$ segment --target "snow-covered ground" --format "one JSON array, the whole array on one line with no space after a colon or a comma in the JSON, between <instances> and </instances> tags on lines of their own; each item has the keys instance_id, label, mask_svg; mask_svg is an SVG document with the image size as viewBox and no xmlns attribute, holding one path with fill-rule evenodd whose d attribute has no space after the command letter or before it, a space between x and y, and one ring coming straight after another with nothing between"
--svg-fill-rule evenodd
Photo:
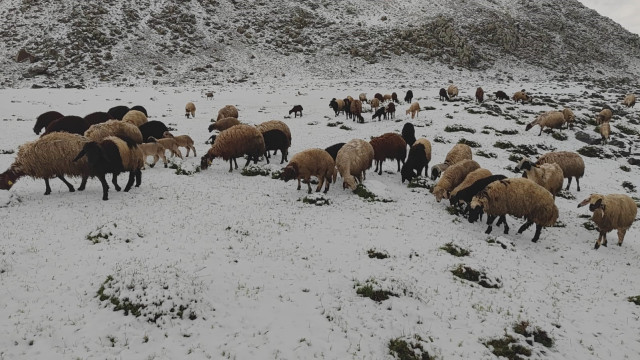
<instances>
[{"instance_id":1,"label":"snow-covered ground","mask_svg":"<svg viewBox=\"0 0 640 360\"><path fill-rule=\"evenodd\" d=\"M574 182L569 192L577 199L557 198L560 226L544 229L538 243L532 243L533 227L521 235L514 234L521 220L509 218L511 233L503 236L501 227L486 235L485 226L452 214L425 189L402 184L394 162L385 162L382 177L369 170L365 185L380 197L393 202L368 202L341 187L341 179L328 190L329 205L317 206L301 202L307 191L267 176L242 176L239 170L228 173L228 164L217 158L208 170L183 176L160 165L143 171L142 186L126 193L110 190L109 201L102 201L100 182L91 179L85 191L70 193L59 180L51 180L53 193L45 197L43 180L20 179L11 190L0 192L0 359L393 359L388 346L391 339L404 339L439 359L496 359L484 342L509 335L532 350L531 358L566 359L640 359L640 308L626 299L640 294L640 225L632 226L622 247L615 246L616 233L609 233L609 247L592 250L598 233L586 229L588 209L575 206L592 192L624 193L623 180L640 187L638 167L627 164L627 158L597 159L584 157L587 171L578 194ZM36 116L48 110L81 116L122 104L146 106L151 119L160 120L195 139L198 157L170 160L188 172L194 171L206 149L207 126L224 104L237 105L241 121L252 124L274 119L285 121L293 132L290 156L304 149L399 131L407 120L416 125L416 135L432 141L432 165L442 162L448 150L462 137L479 143L483 148L474 149L474 159L492 172L519 177L507 169L510 153L492 146L497 140L574 151L585 145L572 136L576 130L562 130L569 138L562 142L516 122L531 122L537 113L554 107L492 102L511 118L491 115L471 100L477 85L472 79L459 79L462 101L439 102L436 91L447 84L417 82L406 85L372 80L303 82L246 84L212 88L0 89L0 171L10 167L19 145L38 138L32 131ZM424 109L414 121L405 115L406 104L399 105L395 120L372 122L369 112L363 125L335 116L328 105L331 98L397 91L401 100L409 87ZM581 122L594 116L594 99L585 95L600 91L580 84L492 83L483 81L486 92L504 90L509 94L524 88L535 95L566 99ZM503 286L492 290L453 276L451 271L462 264L484 272ZM512 327L524 321L547 332L555 344L549 349L534 341L531 347ZM366 284L397 294L379 303L356 293ZM139 317L113 310L109 297L141 305ZM456 258L440 248L449 242L470 251L470 256ZM617 138L616 124L637 120L637 110L614 118L612 139ZM474 129L475 133L444 133L445 126L458 124ZM184 119L184 104L192 100L197 106L196 119ZM605 93L603 101L618 109L621 94ZM303 118L288 118L288 110L297 103L304 107ZM271 170L281 169L279 154L272 158ZM517 130L519 134L499 136L495 130ZM477 157L477 150L498 155L494 158ZM385 259L371 258L369 252L387 254ZM215 89L214 100L206 100L203 94ZM351 130L326 124L341 121ZM595 135L592 125L579 125L587 132ZM434 142L437 135L449 143Z\"/></svg>"}]
</instances>

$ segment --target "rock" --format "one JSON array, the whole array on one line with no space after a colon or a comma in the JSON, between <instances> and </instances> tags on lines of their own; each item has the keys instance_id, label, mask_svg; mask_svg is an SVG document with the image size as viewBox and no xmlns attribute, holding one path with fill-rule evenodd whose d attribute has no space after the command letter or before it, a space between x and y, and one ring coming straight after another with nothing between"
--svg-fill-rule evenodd
<instances>
[{"instance_id":1,"label":"rock","mask_svg":"<svg viewBox=\"0 0 640 360\"><path fill-rule=\"evenodd\" d=\"M575 134L576 139L582 142L586 143L590 145L598 144L601 142L601 138L593 137L587 133L583 131L577 131Z\"/></svg>"},{"instance_id":2,"label":"rock","mask_svg":"<svg viewBox=\"0 0 640 360\"><path fill-rule=\"evenodd\" d=\"M15 61L20 63L25 61L28 60L32 63L36 61L36 60L35 56L34 56L28 52L24 48L20 50L16 56L16 60Z\"/></svg>"}]
</instances>

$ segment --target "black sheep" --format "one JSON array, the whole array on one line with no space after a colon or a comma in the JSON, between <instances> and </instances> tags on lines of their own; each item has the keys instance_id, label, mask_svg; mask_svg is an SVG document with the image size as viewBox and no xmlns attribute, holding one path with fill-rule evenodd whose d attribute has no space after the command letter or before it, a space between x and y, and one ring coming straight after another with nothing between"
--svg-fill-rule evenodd
<instances>
[{"instance_id":1,"label":"black sheep","mask_svg":"<svg viewBox=\"0 0 640 360\"><path fill-rule=\"evenodd\" d=\"M447 92L446 89L442 88L439 91L439 95L440 101L446 100L448 101L450 100Z\"/></svg>"},{"instance_id":2,"label":"black sheep","mask_svg":"<svg viewBox=\"0 0 640 360\"><path fill-rule=\"evenodd\" d=\"M386 111L385 107L380 107L375 113L372 117L372 120L374 120L377 116L378 120L379 122L383 116L386 120Z\"/></svg>"},{"instance_id":3,"label":"black sheep","mask_svg":"<svg viewBox=\"0 0 640 360\"><path fill-rule=\"evenodd\" d=\"M138 105L131 107L130 110L134 110L141 111L147 118L148 116L147 111L144 107L140 105Z\"/></svg>"},{"instance_id":4,"label":"black sheep","mask_svg":"<svg viewBox=\"0 0 640 360\"><path fill-rule=\"evenodd\" d=\"M346 144L344 143L337 143L326 148L325 151L326 151L331 155L335 162L337 155L338 151Z\"/></svg>"},{"instance_id":5,"label":"black sheep","mask_svg":"<svg viewBox=\"0 0 640 360\"><path fill-rule=\"evenodd\" d=\"M413 98L413 94L412 90L408 90L406 93L404 100L407 103L411 103L411 102Z\"/></svg>"},{"instance_id":6,"label":"black sheep","mask_svg":"<svg viewBox=\"0 0 640 360\"><path fill-rule=\"evenodd\" d=\"M281 160L281 165L284 161L288 161L288 149L290 145L289 139L286 134L282 131L277 129L273 129L262 133L264 139L265 147L265 152L264 156L268 164L269 162L269 150L280 150L282 155Z\"/></svg>"},{"instance_id":7,"label":"black sheep","mask_svg":"<svg viewBox=\"0 0 640 360\"><path fill-rule=\"evenodd\" d=\"M302 118L302 114L303 108L301 105L296 105L290 110L289 111L289 116L292 112L294 113L294 117L297 117L298 113L299 113Z\"/></svg>"},{"instance_id":8,"label":"black sheep","mask_svg":"<svg viewBox=\"0 0 640 360\"><path fill-rule=\"evenodd\" d=\"M412 123L405 123L401 132L401 136L410 147L414 144L416 140L415 135L415 129Z\"/></svg>"},{"instance_id":9,"label":"black sheep","mask_svg":"<svg viewBox=\"0 0 640 360\"><path fill-rule=\"evenodd\" d=\"M503 91L497 91L495 94L497 100L509 100L509 96Z\"/></svg>"},{"instance_id":10,"label":"black sheep","mask_svg":"<svg viewBox=\"0 0 640 360\"><path fill-rule=\"evenodd\" d=\"M139 128L142 135L143 142L148 142L148 138L152 136L157 139L162 139L164 136L164 132L169 131L168 127L161 121L153 120L143 124Z\"/></svg>"},{"instance_id":11,"label":"black sheep","mask_svg":"<svg viewBox=\"0 0 640 360\"><path fill-rule=\"evenodd\" d=\"M453 196L450 197L450 205L455 206L459 206L463 202L469 204L474 196L476 195L488 185L493 182L501 180L507 177L503 175L493 175L491 176L477 180L473 184L466 188L461 190Z\"/></svg>"},{"instance_id":12,"label":"black sheep","mask_svg":"<svg viewBox=\"0 0 640 360\"><path fill-rule=\"evenodd\" d=\"M84 135L84 133L89 127L85 119L78 116L65 116L52 122L47 126L43 136L50 133L55 132L65 132L77 134Z\"/></svg>"},{"instance_id":13,"label":"black sheep","mask_svg":"<svg viewBox=\"0 0 640 360\"><path fill-rule=\"evenodd\" d=\"M120 106L116 106L111 108L107 111L114 119L121 120L124 116L130 109L126 106L122 105Z\"/></svg>"},{"instance_id":14,"label":"black sheep","mask_svg":"<svg viewBox=\"0 0 640 360\"><path fill-rule=\"evenodd\" d=\"M56 111L48 111L38 116L36 120L36 124L34 126L33 130L35 134L39 134L42 129L46 129L46 127L54 121L58 119L63 117L63 115Z\"/></svg>"},{"instance_id":15,"label":"black sheep","mask_svg":"<svg viewBox=\"0 0 640 360\"><path fill-rule=\"evenodd\" d=\"M90 114L89 114L84 117L85 120L89 126L105 122L114 118L111 115L106 112L95 112Z\"/></svg>"},{"instance_id":16,"label":"black sheep","mask_svg":"<svg viewBox=\"0 0 640 360\"><path fill-rule=\"evenodd\" d=\"M385 119L390 118L394 118L396 109L395 104L391 103L389 103L386 108Z\"/></svg>"},{"instance_id":17,"label":"black sheep","mask_svg":"<svg viewBox=\"0 0 640 360\"><path fill-rule=\"evenodd\" d=\"M330 102L329 107L333 109L336 117L339 115L340 111L343 111L343 109L340 109L340 107L335 97Z\"/></svg>"},{"instance_id":18,"label":"black sheep","mask_svg":"<svg viewBox=\"0 0 640 360\"><path fill-rule=\"evenodd\" d=\"M347 119L349 119L353 117L351 110L351 102L348 98L344 98L346 99L343 99L344 105L344 111ZM354 119L355 121L355 118Z\"/></svg>"},{"instance_id":19,"label":"black sheep","mask_svg":"<svg viewBox=\"0 0 640 360\"><path fill-rule=\"evenodd\" d=\"M374 98L378 99L382 104L384 102L384 98L382 94L380 93L376 93L374 96Z\"/></svg>"},{"instance_id":20,"label":"black sheep","mask_svg":"<svg viewBox=\"0 0 640 360\"><path fill-rule=\"evenodd\" d=\"M411 181L415 177L421 175L423 168L425 171L425 177L428 167L429 161L427 158L424 144L418 143L410 148L407 160L402 167L401 171L402 183L406 180Z\"/></svg>"},{"instance_id":21,"label":"black sheep","mask_svg":"<svg viewBox=\"0 0 640 360\"><path fill-rule=\"evenodd\" d=\"M396 92L393 92L391 95L392 99L392 103L393 102L400 104L399 103L398 97Z\"/></svg>"}]
</instances>

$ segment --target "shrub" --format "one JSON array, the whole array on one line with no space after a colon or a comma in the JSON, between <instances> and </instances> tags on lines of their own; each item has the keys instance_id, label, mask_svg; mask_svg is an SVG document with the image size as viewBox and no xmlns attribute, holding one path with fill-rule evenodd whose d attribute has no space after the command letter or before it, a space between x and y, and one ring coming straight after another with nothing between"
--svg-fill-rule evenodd
<instances>
[{"instance_id":1,"label":"shrub","mask_svg":"<svg viewBox=\"0 0 640 360\"><path fill-rule=\"evenodd\" d=\"M454 124L456 125L447 125L444 130L446 132L465 132L472 133L472 134L476 132L474 129L465 127L464 126L459 124Z\"/></svg>"}]
</instances>

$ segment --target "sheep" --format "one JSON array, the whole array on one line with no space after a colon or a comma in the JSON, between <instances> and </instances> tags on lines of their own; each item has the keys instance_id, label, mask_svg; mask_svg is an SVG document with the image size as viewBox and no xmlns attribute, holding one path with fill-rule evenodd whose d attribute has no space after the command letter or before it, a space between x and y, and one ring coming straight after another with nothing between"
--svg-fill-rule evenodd
<instances>
[{"instance_id":1,"label":"sheep","mask_svg":"<svg viewBox=\"0 0 640 360\"><path fill-rule=\"evenodd\" d=\"M452 190L461 183L462 183L467 175L480 167L478 163L472 160L464 160L452 165L445 170L441 178L432 190L437 202L440 202L443 198L448 199Z\"/></svg>"},{"instance_id":2,"label":"sheep","mask_svg":"<svg viewBox=\"0 0 640 360\"><path fill-rule=\"evenodd\" d=\"M600 245L607 246L607 241L606 234L611 231L617 229L618 239L618 246L622 245L626 232L630 227L634 221L637 214L637 206L632 198L624 194L615 194L603 195L594 193L578 204L578 208L583 206L589 204L589 210L593 212L592 220L597 226L599 235L594 248L598 249Z\"/></svg>"},{"instance_id":3,"label":"sheep","mask_svg":"<svg viewBox=\"0 0 640 360\"><path fill-rule=\"evenodd\" d=\"M157 142L159 143L166 149L171 153L172 157L175 156L180 157L178 158L183 159L183 157L180 150L179 151L178 142L173 138L169 138L163 137L161 138L157 138L153 136L148 137L148 142Z\"/></svg>"},{"instance_id":4,"label":"sheep","mask_svg":"<svg viewBox=\"0 0 640 360\"><path fill-rule=\"evenodd\" d=\"M356 190L356 181L362 183L366 178L366 170L371 168L374 157L374 150L372 146L369 142L359 139L353 139L340 148L336 156L336 166L343 180L343 189L348 188L351 190Z\"/></svg>"},{"instance_id":5,"label":"sheep","mask_svg":"<svg viewBox=\"0 0 640 360\"><path fill-rule=\"evenodd\" d=\"M335 144L330 146L324 149L331 155L335 162L337 155L338 151L346 144L344 143L337 143Z\"/></svg>"},{"instance_id":6,"label":"sheep","mask_svg":"<svg viewBox=\"0 0 640 360\"><path fill-rule=\"evenodd\" d=\"M46 127L45 131L42 136L55 132L65 132L77 134L82 135L89 127L86 121L82 118L78 116L65 116L52 122Z\"/></svg>"},{"instance_id":7,"label":"sheep","mask_svg":"<svg viewBox=\"0 0 640 360\"><path fill-rule=\"evenodd\" d=\"M405 97L404 99L405 103L411 103L411 102L413 98L413 94L412 90L408 90L406 93Z\"/></svg>"},{"instance_id":8,"label":"sheep","mask_svg":"<svg viewBox=\"0 0 640 360\"><path fill-rule=\"evenodd\" d=\"M85 116L84 119L88 126L91 126L96 124L103 123L109 120L112 120L113 118L111 115L106 112L94 112Z\"/></svg>"},{"instance_id":9,"label":"sheep","mask_svg":"<svg viewBox=\"0 0 640 360\"><path fill-rule=\"evenodd\" d=\"M289 141L289 147L291 144L291 133L290 129L287 124L279 120L271 120L267 121L255 126L262 133L271 130L279 130L283 132L287 137Z\"/></svg>"},{"instance_id":10,"label":"sheep","mask_svg":"<svg viewBox=\"0 0 640 360\"><path fill-rule=\"evenodd\" d=\"M635 104L636 100L636 98L635 94L627 94L624 98L622 105L625 105L628 109L629 107L633 108Z\"/></svg>"},{"instance_id":11,"label":"sheep","mask_svg":"<svg viewBox=\"0 0 640 360\"><path fill-rule=\"evenodd\" d=\"M600 126L601 140L602 144L607 144L609 139L611 130L610 128L610 124L607 120L607 122L603 122Z\"/></svg>"},{"instance_id":12,"label":"sheep","mask_svg":"<svg viewBox=\"0 0 640 360\"><path fill-rule=\"evenodd\" d=\"M226 118L220 119L213 123L209 125L208 130L210 133L214 130L222 131L227 129L236 125L239 125L240 123L238 119L233 117L228 117Z\"/></svg>"},{"instance_id":13,"label":"sheep","mask_svg":"<svg viewBox=\"0 0 640 360\"><path fill-rule=\"evenodd\" d=\"M350 105L350 112L353 117L354 121L357 119L359 123L364 123L364 119L361 114L362 112L362 102L359 100L353 100Z\"/></svg>"},{"instance_id":14,"label":"sheep","mask_svg":"<svg viewBox=\"0 0 640 360\"><path fill-rule=\"evenodd\" d=\"M265 152L265 145L263 135L256 127L248 125L240 124L223 131L219 134L209 150L201 159L201 169L205 171L211 164L213 159L217 157L222 157L224 161L229 160L230 165L229 172L233 171L232 163L235 163L236 170L238 166L236 158L247 154L248 158L245 167L248 165L253 157L255 163L257 163L259 156Z\"/></svg>"},{"instance_id":15,"label":"sheep","mask_svg":"<svg viewBox=\"0 0 640 360\"><path fill-rule=\"evenodd\" d=\"M379 108L380 107L380 103L379 99L375 98L373 98L372 100L371 98L370 104L371 108L375 110Z\"/></svg>"},{"instance_id":16,"label":"sheep","mask_svg":"<svg viewBox=\"0 0 640 360\"><path fill-rule=\"evenodd\" d=\"M380 103L383 103L384 102L384 98L382 94L380 93L376 93L374 96L374 98L378 99Z\"/></svg>"},{"instance_id":17,"label":"sheep","mask_svg":"<svg viewBox=\"0 0 640 360\"><path fill-rule=\"evenodd\" d=\"M568 178L568 183L565 190L569 190L572 178L573 177L576 179L577 191L580 191L579 179L584 175L585 169L584 161L578 153L562 151L560 152L553 152L547 153L538 158L536 165L540 165L548 163L557 163L562 170L564 178Z\"/></svg>"},{"instance_id":18,"label":"sheep","mask_svg":"<svg viewBox=\"0 0 640 360\"><path fill-rule=\"evenodd\" d=\"M450 200L451 206L457 202L454 200L451 198L457 198L457 194L462 190L467 188L477 181L491 176L493 175L491 171L483 168L479 168L472 171L465 176L464 180L448 193L446 197Z\"/></svg>"},{"instance_id":19,"label":"sheep","mask_svg":"<svg viewBox=\"0 0 640 360\"><path fill-rule=\"evenodd\" d=\"M206 92L205 95L207 100L213 100L214 93L212 92Z\"/></svg>"},{"instance_id":20,"label":"sheep","mask_svg":"<svg viewBox=\"0 0 640 360\"><path fill-rule=\"evenodd\" d=\"M380 136L372 138L370 142L374 150L374 156L376 167L374 171L378 171L378 175L382 175L382 164L387 159L397 160L397 171L400 172L401 168L400 163L404 164L407 153L406 144L405 140L399 135L395 133L386 133Z\"/></svg>"},{"instance_id":21,"label":"sheep","mask_svg":"<svg viewBox=\"0 0 640 360\"><path fill-rule=\"evenodd\" d=\"M167 131L166 130L163 134L163 138L171 138L175 140L177 144L178 148L181 147L185 147L187 151L185 156L188 157L189 155L190 150L194 151L193 152L193 157L197 156L195 147L194 146L194 142L192 138L190 136L186 135L182 135L174 136L171 132Z\"/></svg>"},{"instance_id":22,"label":"sheep","mask_svg":"<svg viewBox=\"0 0 640 360\"><path fill-rule=\"evenodd\" d=\"M439 91L439 97L440 101L444 101L445 100L449 101L450 99L447 93L446 89L442 88Z\"/></svg>"},{"instance_id":23,"label":"sheep","mask_svg":"<svg viewBox=\"0 0 640 360\"><path fill-rule=\"evenodd\" d=\"M195 114L196 108L194 103L192 102L188 102L185 106L185 115L188 120L190 117L191 116L195 118Z\"/></svg>"},{"instance_id":24,"label":"sheep","mask_svg":"<svg viewBox=\"0 0 640 360\"><path fill-rule=\"evenodd\" d=\"M545 127L548 127L552 129L560 129L566 121L565 116L562 111L549 111L541 114L533 121L531 123L527 124L525 130L527 131L535 125L540 125L540 131L538 136L540 136Z\"/></svg>"},{"instance_id":25,"label":"sheep","mask_svg":"<svg viewBox=\"0 0 640 360\"><path fill-rule=\"evenodd\" d=\"M88 161L72 162L77 153L90 141L85 136L63 132L55 132L20 146L15 159L9 169L0 175L0 189L9 190L20 177L27 176L37 179L44 179L46 188L44 195L48 195L52 192L49 182L50 178L57 177L66 184L70 192L75 192L74 188L63 176L69 176L73 177L82 176L82 182L78 190L84 190L89 174Z\"/></svg>"},{"instance_id":26,"label":"sheep","mask_svg":"<svg viewBox=\"0 0 640 360\"><path fill-rule=\"evenodd\" d=\"M572 129L573 129L573 125L575 121L575 116L573 112L570 108L564 108L562 111L564 117L567 124L567 129L571 128Z\"/></svg>"},{"instance_id":27,"label":"sheep","mask_svg":"<svg viewBox=\"0 0 640 360\"><path fill-rule=\"evenodd\" d=\"M348 119L352 118L351 106L352 102L353 101L348 98L344 98L346 99L343 99L344 105L344 111L346 119ZM355 116L353 119L354 119L355 122Z\"/></svg>"},{"instance_id":28,"label":"sheep","mask_svg":"<svg viewBox=\"0 0 640 360\"><path fill-rule=\"evenodd\" d=\"M481 103L484 101L484 90L481 88L483 87L478 87L476 91L475 96L476 102Z\"/></svg>"},{"instance_id":29,"label":"sheep","mask_svg":"<svg viewBox=\"0 0 640 360\"><path fill-rule=\"evenodd\" d=\"M387 104L385 112L385 119L388 118L394 118L395 116L395 114L396 108L394 103L391 103Z\"/></svg>"},{"instance_id":30,"label":"sheep","mask_svg":"<svg viewBox=\"0 0 640 360\"><path fill-rule=\"evenodd\" d=\"M139 129L142 135L143 142L148 142L149 137L153 136L154 138L158 139L163 137L164 132L169 131L168 127L162 122L157 120L152 120L145 123L140 126Z\"/></svg>"},{"instance_id":31,"label":"sheep","mask_svg":"<svg viewBox=\"0 0 640 360\"><path fill-rule=\"evenodd\" d=\"M435 180L450 166L456 163L467 159L472 160L472 155L471 148L465 144L456 144L447 154L444 163L435 165L432 168L431 175L431 179Z\"/></svg>"},{"instance_id":32,"label":"sheep","mask_svg":"<svg viewBox=\"0 0 640 360\"><path fill-rule=\"evenodd\" d=\"M409 109L406 110L406 115L411 114L411 119L415 119L413 118L418 114L420 110L420 106L418 102L415 102L411 104Z\"/></svg>"},{"instance_id":33,"label":"sheep","mask_svg":"<svg viewBox=\"0 0 640 360\"><path fill-rule=\"evenodd\" d=\"M470 206L469 222L473 222L478 219L479 214L483 212L489 216L487 223L488 227L485 233L491 233L492 224L497 216L511 215L518 218L523 217L527 220L519 229L517 233L521 233L533 224L537 224L532 242L538 241L542 228L554 225L558 217L558 209L550 192L527 178L509 178L503 180L492 182L476 195L472 199ZM505 234L510 230L504 220Z\"/></svg>"},{"instance_id":34,"label":"sheep","mask_svg":"<svg viewBox=\"0 0 640 360\"><path fill-rule=\"evenodd\" d=\"M124 190L126 192L130 191L135 179L135 186L139 187L141 183L141 169L144 165L144 155L136 142L128 138L120 138L113 135L99 141L92 141L85 144L83 148L72 161L77 161L86 156L92 175L97 176L102 185L103 191L103 195L102 200L108 200L108 187L105 176L108 172L113 174L112 182L116 190L120 192L120 187L117 183L117 175L122 172L129 171L129 178Z\"/></svg>"},{"instance_id":35,"label":"sheep","mask_svg":"<svg viewBox=\"0 0 640 360\"><path fill-rule=\"evenodd\" d=\"M522 102L524 104L525 101L529 101L530 100L527 94L523 91L520 91L513 94L512 99L515 103L518 103L518 101Z\"/></svg>"},{"instance_id":36,"label":"sheep","mask_svg":"<svg viewBox=\"0 0 640 360\"><path fill-rule=\"evenodd\" d=\"M391 98L392 102L394 102L399 104L399 102L398 97L396 92L394 92L391 94Z\"/></svg>"},{"instance_id":37,"label":"sheep","mask_svg":"<svg viewBox=\"0 0 640 360\"><path fill-rule=\"evenodd\" d=\"M118 106L116 106L109 109L107 112L109 114L113 117L113 119L121 120L124 116L130 109L129 107L122 105Z\"/></svg>"},{"instance_id":38,"label":"sheep","mask_svg":"<svg viewBox=\"0 0 640 360\"><path fill-rule=\"evenodd\" d=\"M34 134L39 134L41 130L46 128L49 124L58 119L63 117L63 115L56 111L50 111L43 113L37 117L36 122L33 128Z\"/></svg>"},{"instance_id":39,"label":"sheep","mask_svg":"<svg viewBox=\"0 0 640 360\"><path fill-rule=\"evenodd\" d=\"M139 128L132 124L123 122L118 120L109 120L106 122L90 126L83 135L93 141L98 141L110 136L126 137L131 139L137 143L143 143L143 137Z\"/></svg>"},{"instance_id":40,"label":"sheep","mask_svg":"<svg viewBox=\"0 0 640 360\"><path fill-rule=\"evenodd\" d=\"M291 160L282 171L280 178L286 182L293 179L298 179L298 185L297 190L301 190L301 179L304 179L308 186L308 193L311 194L312 192L310 181L310 176L316 176L318 179L318 185L315 192L319 192L323 184L325 184L324 194L328 192L331 182L336 180L336 169L334 160L325 150L317 148L305 150L294 155Z\"/></svg>"},{"instance_id":41,"label":"sheep","mask_svg":"<svg viewBox=\"0 0 640 360\"><path fill-rule=\"evenodd\" d=\"M495 96L497 100L509 100L509 96L503 91L500 90L500 91L495 92Z\"/></svg>"},{"instance_id":42,"label":"sheep","mask_svg":"<svg viewBox=\"0 0 640 360\"><path fill-rule=\"evenodd\" d=\"M386 108L384 107L382 107L375 111L375 112L373 116L372 115L372 120L376 119L377 116L378 120L380 122L382 117L386 118Z\"/></svg>"},{"instance_id":43,"label":"sheep","mask_svg":"<svg viewBox=\"0 0 640 360\"><path fill-rule=\"evenodd\" d=\"M272 129L262 133L264 139L265 147L265 153L264 153L267 163L269 163L269 150L280 150L282 155L281 160L281 164L288 160L288 149L290 145L290 141L287 136L284 132L278 129Z\"/></svg>"},{"instance_id":44,"label":"sheep","mask_svg":"<svg viewBox=\"0 0 640 360\"><path fill-rule=\"evenodd\" d=\"M561 167L555 163L549 163L537 165L528 158L524 157L521 160L515 168L514 171L518 173L523 170L523 177L527 178L548 190L555 198L557 194L562 188L564 179L564 175Z\"/></svg>"},{"instance_id":45,"label":"sheep","mask_svg":"<svg viewBox=\"0 0 640 360\"><path fill-rule=\"evenodd\" d=\"M218 121L222 119L230 117L234 118L239 119L239 116L238 111L236 107L232 105L226 105L218 111L218 115L216 119L216 121Z\"/></svg>"},{"instance_id":46,"label":"sheep","mask_svg":"<svg viewBox=\"0 0 640 360\"><path fill-rule=\"evenodd\" d=\"M297 118L298 112L302 118L302 114L303 108L301 105L296 105L290 110L289 111L289 116L293 111L295 117Z\"/></svg>"},{"instance_id":47,"label":"sheep","mask_svg":"<svg viewBox=\"0 0 640 360\"><path fill-rule=\"evenodd\" d=\"M402 184L406 180L410 181L415 177L421 175L423 168L426 176L428 168L428 165L431 159L431 143L426 139L420 137L410 148L409 153L406 161L401 170L401 174Z\"/></svg>"},{"instance_id":48,"label":"sheep","mask_svg":"<svg viewBox=\"0 0 640 360\"><path fill-rule=\"evenodd\" d=\"M166 148L160 143L156 141L146 142L138 145L143 154L145 161L148 156L153 156L154 158L153 163L148 165L153 168L157 162L161 158L163 161L164 167L167 168L168 164L168 160L166 159L165 152Z\"/></svg>"},{"instance_id":49,"label":"sheep","mask_svg":"<svg viewBox=\"0 0 640 360\"><path fill-rule=\"evenodd\" d=\"M454 97L458 96L458 88L454 85L449 85L448 89L447 87L447 92L449 99L452 99Z\"/></svg>"},{"instance_id":50,"label":"sheep","mask_svg":"<svg viewBox=\"0 0 640 360\"><path fill-rule=\"evenodd\" d=\"M366 103L368 102L366 93L360 93L359 95L359 99L362 103Z\"/></svg>"},{"instance_id":51,"label":"sheep","mask_svg":"<svg viewBox=\"0 0 640 360\"><path fill-rule=\"evenodd\" d=\"M410 147L414 144L416 140L415 135L415 129L413 124L411 123L405 123L403 126L401 133L402 138L405 140L406 144Z\"/></svg>"},{"instance_id":52,"label":"sheep","mask_svg":"<svg viewBox=\"0 0 640 360\"><path fill-rule=\"evenodd\" d=\"M457 191L457 193L450 196L450 205L455 206L459 206L463 204L468 205L464 212L469 212L469 206L473 197L479 193L482 190L489 184L495 181L506 179L506 176L502 175L492 175L487 177L479 179L474 182L470 185ZM498 226L507 219L500 219L503 221L498 224Z\"/></svg>"},{"instance_id":53,"label":"sheep","mask_svg":"<svg viewBox=\"0 0 640 360\"><path fill-rule=\"evenodd\" d=\"M344 110L344 100L334 98L330 101L329 106L329 107L333 109L335 113L336 118L342 110L343 112Z\"/></svg>"},{"instance_id":54,"label":"sheep","mask_svg":"<svg viewBox=\"0 0 640 360\"><path fill-rule=\"evenodd\" d=\"M147 116L141 111L137 110L130 110L130 111L126 113L122 119L123 122L127 122L133 124L138 127L147 122L148 122Z\"/></svg>"},{"instance_id":55,"label":"sheep","mask_svg":"<svg viewBox=\"0 0 640 360\"><path fill-rule=\"evenodd\" d=\"M346 100L350 101L348 102L353 102L354 100L355 99L351 96L347 96Z\"/></svg>"},{"instance_id":56,"label":"sheep","mask_svg":"<svg viewBox=\"0 0 640 360\"><path fill-rule=\"evenodd\" d=\"M130 111L133 110L139 111L143 113L145 117L149 117L148 116L147 110L144 107L140 105L137 105L130 108Z\"/></svg>"},{"instance_id":57,"label":"sheep","mask_svg":"<svg viewBox=\"0 0 640 360\"><path fill-rule=\"evenodd\" d=\"M596 117L596 124L600 125L604 122L608 122L612 119L613 114L611 109L603 108L600 112Z\"/></svg>"}]
</instances>

